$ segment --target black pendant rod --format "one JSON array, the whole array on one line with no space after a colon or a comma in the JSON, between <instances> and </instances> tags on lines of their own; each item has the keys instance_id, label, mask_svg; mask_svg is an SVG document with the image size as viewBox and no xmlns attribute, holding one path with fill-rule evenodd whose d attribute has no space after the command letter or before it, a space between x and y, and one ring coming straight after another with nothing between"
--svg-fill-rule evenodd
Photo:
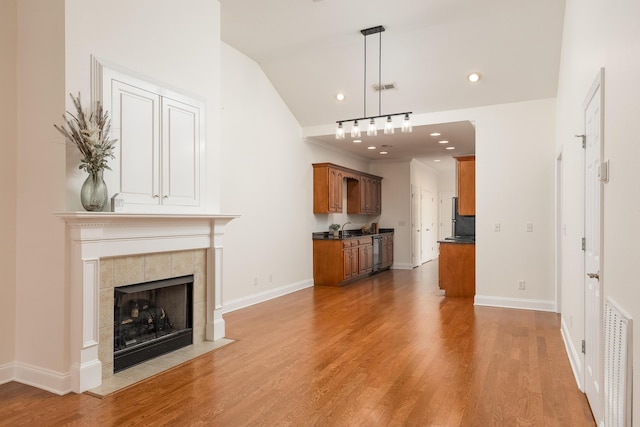
<instances>
[{"instance_id":1,"label":"black pendant rod","mask_svg":"<svg viewBox=\"0 0 640 427\"><path fill-rule=\"evenodd\" d=\"M363 106L364 116L366 116L366 92L367 87L366 83L367 69L367 38L365 35L364 40L364 77L363 96L364 104Z\"/></svg>"},{"instance_id":2,"label":"black pendant rod","mask_svg":"<svg viewBox=\"0 0 640 427\"><path fill-rule=\"evenodd\" d=\"M337 120L336 123L340 123L347 122L365 120L370 119L374 119L383 117L387 117L412 114L414 113L410 111L408 112L397 113L389 114L384 114L373 116L364 117L348 119L341 120Z\"/></svg>"},{"instance_id":3,"label":"black pendant rod","mask_svg":"<svg viewBox=\"0 0 640 427\"><path fill-rule=\"evenodd\" d=\"M381 54L382 50L381 41L381 36L382 32L379 32L379 83L378 87L379 99L379 110L378 112L380 116L381 112L381 95L382 91L381 82Z\"/></svg>"}]
</instances>

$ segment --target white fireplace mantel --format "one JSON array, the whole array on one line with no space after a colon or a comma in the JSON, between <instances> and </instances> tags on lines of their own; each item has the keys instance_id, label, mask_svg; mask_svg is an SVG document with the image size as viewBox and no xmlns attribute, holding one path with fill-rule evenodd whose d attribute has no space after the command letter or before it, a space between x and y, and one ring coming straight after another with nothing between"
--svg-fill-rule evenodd
<instances>
[{"instance_id":1,"label":"white fireplace mantel","mask_svg":"<svg viewBox=\"0 0 640 427\"><path fill-rule=\"evenodd\" d=\"M207 249L206 302L206 323L205 340L213 341L225 337L225 325L222 316L222 241L226 224L239 215L199 214L168 214L64 212L54 214L66 222L66 248L68 276L70 281L70 337L71 383L73 392L80 393L99 386L102 381L102 364L98 357L100 262L101 258L198 249Z\"/></svg>"}]
</instances>

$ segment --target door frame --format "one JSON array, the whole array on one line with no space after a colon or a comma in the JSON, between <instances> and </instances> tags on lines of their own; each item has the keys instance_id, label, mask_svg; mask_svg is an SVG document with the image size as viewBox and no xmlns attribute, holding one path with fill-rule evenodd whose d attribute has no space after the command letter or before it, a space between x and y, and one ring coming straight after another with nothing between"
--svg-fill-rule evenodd
<instances>
[{"instance_id":1,"label":"door frame","mask_svg":"<svg viewBox=\"0 0 640 427\"><path fill-rule=\"evenodd\" d=\"M562 301L562 286L563 262L563 240L565 236L564 224L563 197L563 164L562 160L563 156L562 148L556 157L556 230L556 245L555 249L556 253L555 280L555 297L556 313L561 313Z\"/></svg>"}]
</instances>

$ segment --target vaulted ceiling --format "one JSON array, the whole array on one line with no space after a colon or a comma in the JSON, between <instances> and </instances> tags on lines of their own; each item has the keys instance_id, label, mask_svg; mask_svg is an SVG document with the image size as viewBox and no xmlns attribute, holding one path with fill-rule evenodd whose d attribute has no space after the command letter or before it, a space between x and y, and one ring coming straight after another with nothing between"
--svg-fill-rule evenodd
<instances>
[{"instance_id":1,"label":"vaulted ceiling","mask_svg":"<svg viewBox=\"0 0 640 427\"><path fill-rule=\"evenodd\" d=\"M226 0L221 0L222 22L222 40L258 63L302 127L334 124L338 120L363 117L365 108L367 116L408 111L418 114L554 97L556 93L564 9L564 0ZM350 124L345 124L348 139L337 142L332 134L318 136L316 140L371 159L380 159L380 145L392 146L386 158L431 157L438 151L438 139L428 135L439 128L420 129L415 126L413 134L403 134L397 129L393 136L362 137L363 143L353 144L349 137ZM467 122L460 122L461 129L449 124L448 131L455 132L459 141L444 134L457 147L453 154L467 154L473 145L473 127ZM383 33L367 37L367 58L365 67L364 37L360 30L378 25L386 27ZM397 88L377 93L372 86L378 82L395 84ZM470 72L480 72L481 80L473 85L466 78ZM341 103L335 98L338 92L346 96ZM376 144L376 150L366 150L370 144Z\"/></svg>"}]
</instances>

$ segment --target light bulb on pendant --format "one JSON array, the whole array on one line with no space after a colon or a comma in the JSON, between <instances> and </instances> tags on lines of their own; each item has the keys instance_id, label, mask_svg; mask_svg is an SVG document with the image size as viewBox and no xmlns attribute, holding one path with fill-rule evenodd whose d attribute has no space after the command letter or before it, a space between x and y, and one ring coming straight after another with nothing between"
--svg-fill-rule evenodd
<instances>
[{"instance_id":1,"label":"light bulb on pendant","mask_svg":"<svg viewBox=\"0 0 640 427\"><path fill-rule=\"evenodd\" d=\"M345 138L345 131L343 127L342 122L339 122L336 130L336 134L335 136L337 140L344 140Z\"/></svg>"},{"instance_id":2,"label":"light bulb on pendant","mask_svg":"<svg viewBox=\"0 0 640 427\"><path fill-rule=\"evenodd\" d=\"M394 134L394 128L391 116L388 116L385 123L384 132L385 135Z\"/></svg>"},{"instance_id":3,"label":"light bulb on pendant","mask_svg":"<svg viewBox=\"0 0 640 427\"><path fill-rule=\"evenodd\" d=\"M360 138L361 136L361 132L357 120L355 120L353 126L351 130L351 137L354 138Z\"/></svg>"},{"instance_id":4,"label":"light bulb on pendant","mask_svg":"<svg viewBox=\"0 0 640 427\"><path fill-rule=\"evenodd\" d=\"M405 114L405 116L403 120L402 127L401 129L402 133L408 133L412 132L412 127L409 116L408 114Z\"/></svg>"},{"instance_id":5,"label":"light bulb on pendant","mask_svg":"<svg viewBox=\"0 0 640 427\"><path fill-rule=\"evenodd\" d=\"M372 117L371 119L368 127L367 134L369 136L377 136L377 130L374 119Z\"/></svg>"}]
</instances>

